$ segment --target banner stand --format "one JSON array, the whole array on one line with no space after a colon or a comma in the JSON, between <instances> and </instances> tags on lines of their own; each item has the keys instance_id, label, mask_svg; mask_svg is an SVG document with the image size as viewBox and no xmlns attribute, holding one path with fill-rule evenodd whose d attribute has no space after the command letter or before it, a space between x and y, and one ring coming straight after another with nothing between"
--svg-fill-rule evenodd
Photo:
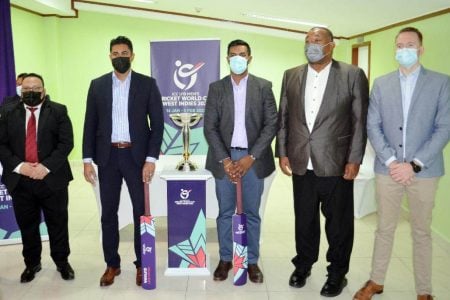
<instances>
[{"instance_id":1,"label":"banner stand","mask_svg":"<svg viewBox=\"0 0 450 300\"><path fill-rule=\"evenodd\" d=\"M164 275L169 276L209 276L210 272L208 268L209 262L206 246L206 181L212 177L211 173L206 170L200 170L188 172L184 172L175 170L163 170L159 176L167 182L167 209L168 243L168 265Z\"/></svg>"}]
</instances>

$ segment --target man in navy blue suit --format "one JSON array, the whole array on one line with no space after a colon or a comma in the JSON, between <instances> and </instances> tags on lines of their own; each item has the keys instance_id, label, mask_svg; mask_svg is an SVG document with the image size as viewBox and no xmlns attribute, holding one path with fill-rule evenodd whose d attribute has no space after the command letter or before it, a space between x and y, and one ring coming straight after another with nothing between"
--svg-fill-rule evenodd
<instances>
[{"instance_id":1,"label":"man in navy blue suit","mask_svg":"<svg viewBox=\"0 0 450 300\"><path fill-rule=\"evenodd\" d=\"M83 140L83 151L84 173L85 179L93 185L98 179L92 162L98 166L98 177L102 210L101 215L102 241L104 256L107 268L100 280L100 286L108 286L114 283L114 277L120 274L120 256L118 252L119 242L118 217L118 211L122 181L126 181L133 207L135 260L137 272L136 277L136 284L141 286L140 234L139 217L144 214L144 194L142 182L150 182L155 170L155 162L158 158L162 141L164 124L161 95L157 86L155 79L132 71L131 66L134 56L132 42L126 37L120 36L110 41L110 57L114 71L92 80L88 93L85 118Z\"/></svg>"}]
</instances>

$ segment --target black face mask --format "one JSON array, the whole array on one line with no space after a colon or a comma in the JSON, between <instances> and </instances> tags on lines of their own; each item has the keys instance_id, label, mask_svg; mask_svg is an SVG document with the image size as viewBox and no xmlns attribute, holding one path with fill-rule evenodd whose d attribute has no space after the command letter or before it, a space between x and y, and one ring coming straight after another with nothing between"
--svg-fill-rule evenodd
<instances>
[{"instance_id":1,"label":"black face mask","mask_svg":"<svg viewBox=\"0 0 450 300\"><path fill-rule=\"evenodd\" d=\"M122 74L129 70L131 65L130 58L131 57L117 57L113 59L112 58L112 63L113 67L117 72Z\"/></svg>"},{"instance_id":2,"label":"black face mask","mask_svg":"<svg viewBox=\"0 0 450 300\"><path fill-rule=\"evenodd\" d=\"M44 100L40 98L42 94L41 92L35 92L32 91L28 92L23 92L22 95L22 100L25 105L33 107L38 105Z\"/></svg>"}]
</instances>

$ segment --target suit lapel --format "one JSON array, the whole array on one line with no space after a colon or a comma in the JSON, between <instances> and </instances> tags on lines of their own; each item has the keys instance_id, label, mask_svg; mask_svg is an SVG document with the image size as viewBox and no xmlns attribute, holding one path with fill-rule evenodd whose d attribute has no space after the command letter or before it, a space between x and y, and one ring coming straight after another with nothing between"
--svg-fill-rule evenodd
<instances>
[{"instance_id":1,"label":"suit lapel","mask_svg":"<svg viewBox=\"0 0 450 300\"><path fill-rule=\"evenodd\" d=\"M305 105L305 91L306 87L307 69L308 65L304 65L304 66L299 68L298 73L298 82L296 83L299 88L298 91L299 91L299 95L298 99L300 99L299 108L299 115L301 116L301 120L303 124L303 125L307 126L306 118Z\"/></svg>"},{"instance_id":2,"label":"suit lapel","mask_svg":"<svg viewBox=\"0 0 450 300\"><path fill-rule=\"evenodd\" d=\"M257 91L255 91L255 84L253 84L253 83L255 79L250 73L247 80L246 95L245 112L246 120L248 119L247 116L249 115L250 109L252 106L253 108L252 102L255 99L257 99L253 96L257 94Z\"/></svg>"},{"instance_id":3,"label":"suit lapel","mask_svg":"<svg viewBox=\"0 0 450 300\"><path fill-rule=\"evenodd\" d=\"M37 137L38 144L39 146L39 141L43 140L41 138L43 132L45 132L45 127L47 123L48 118L50 113L50 108L48 104L49 99L46 99L43 103L41 107L41 110L39 114L38 126L37 133Z\"/></svg>"},{"instance_id":4,"label":"suit lapel","mask_svg":"<svg viewBox=\"0 0 450 300\"><path fill-rule=\"evenodd\" d=\"M135 98L136 91L138 90L138 84L137 80L136 75L132 70L131 72L130 85L129 91L128 102L128 112L129 116L132 115L132 108L134 107L133 102ZM129 118L130 121L133 118Z\"/></svg>"},{"instance_id":5,"label":"suit lapel","mask_svg":"<svg viewBox=\"0 0 450 300\"><path fill-rule=\"evenodd\" d=\"M417 79L416 84L414 88L413 94L411 98L411 101L408 114L409 117L409 112L411 112L414 106L418 100L419 98L420 93L423 89L424 82L426 81L426 71L422 66L421 69Z\"/></svg>"},{"instance_id":6,"label":"suit lapel","mask_svg":"<svg viewBox=\"0 0 450 300\"><path fill-rule=\"evenodd\" d=\"M225 93L224 93L226 98L225 101L226 106L230 112L230 116L231 118L230 122L231 126L234 126L234 95L231 76L226 76L223 81L223 86Z\"/></svg>"}]
</instances>

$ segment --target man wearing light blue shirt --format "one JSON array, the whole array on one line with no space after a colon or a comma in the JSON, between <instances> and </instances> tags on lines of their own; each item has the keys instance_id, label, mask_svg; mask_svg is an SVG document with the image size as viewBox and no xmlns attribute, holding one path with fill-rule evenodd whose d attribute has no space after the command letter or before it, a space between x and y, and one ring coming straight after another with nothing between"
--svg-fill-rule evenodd
<instances>
[{"instance_id":1,"label":"man wearing light blue shirt","mask_svg":"<svg viewBox=\"0 0 450 300\"><path fill-rule=\"evenodd\" d=\"M431 231L432 211L439 178L444 175L443 149L448 144L450 128L450 80L448 76L426 69L420 65L419 58L423 54L422 35L416 28L408 27L401 30L396 38L396 59L400 65L399 70L376 79L371 93L367 126L369 139L376 153L375 165L378 212L378 219L370 279L355 295L353 299L362 300L371 299L372 296L383 292L385 278L392 251L394 235L400 213L403 196L406 192L409 204L411 229L413 240L413 262L415 278L415 286L418 300L432 300L431 273L431 265L432 250Z\"/></svg>"},{"instance_id":2,"label":"man wearing light blue shirt","mask_svg":"<svg viewBox=\"0 0 450 300\"><path fill-rule=\"evenodd\" d=\"M92 184L96 184L97 178L93 162L98 166L98 180L100 189L102 238L104 257L107 266L106 270L100 280L100 286L107 286L113 284L115 276L120 274L121 259L118 250L119 246L118 211L122 181L126 181L133 207L135 264L137 270L136 275L136 284L141 285L140 225L139 217L144 214L144 195L143 182L150 182L155 170L155 162L159 156L164 127L161 95L154 79L131 70L131 63L134 58L132 43L128 38L120 36L110 42L110 57L114 70L92 81L89 90L87 99L83 140L83 152L84 172L85 180Z\"/></svg>"}]
</instances>

